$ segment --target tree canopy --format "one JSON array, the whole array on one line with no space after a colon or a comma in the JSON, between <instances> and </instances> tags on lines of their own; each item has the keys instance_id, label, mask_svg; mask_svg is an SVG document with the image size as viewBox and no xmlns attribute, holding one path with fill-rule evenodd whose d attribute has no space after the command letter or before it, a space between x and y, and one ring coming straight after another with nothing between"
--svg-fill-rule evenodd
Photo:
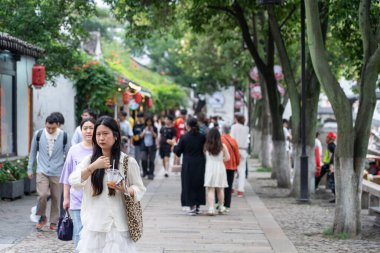
<instances>
[{"instance_id":1,"label":"tree canopy","mask_svg":"<svg viewBox=\"0 0 380 253\"><path fill-rule=\"evenodd\" d=\"M58 0L54 1L46 0L22 0L18 1L8 0L1 1L0 16L0 30L16 37L43 48L46 50L46 56L38 60L46 66L48 78L60 74L68 75L72 74L72 67L80 63L82 59L79 50L80 42L86 35L83 26L83 21L85 17L94 12L95 8L95 1L79 0Z\"/></svg>"}]
</instances>

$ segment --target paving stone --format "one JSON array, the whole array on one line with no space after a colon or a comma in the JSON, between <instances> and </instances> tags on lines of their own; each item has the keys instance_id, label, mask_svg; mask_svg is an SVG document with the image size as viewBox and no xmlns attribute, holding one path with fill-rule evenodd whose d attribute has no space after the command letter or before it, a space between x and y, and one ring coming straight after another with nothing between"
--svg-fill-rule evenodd
<instances>
[{"instance_id":1,"label":"paving stone","mask_svg":"<svg viewBox=\"0 0 380 253\"><path fill-rule=\"evenodd\" d=\"M201 207L203 214L196 216L189 216L181 210L180 201L180 175L172 175L168 178L164 178L162 170L157 177L149 184L147 192L142 202L144 213L144 234L142 238L137 244L138 252L143 253L166 252L170 253L179 252L183 253L190 252L200 253L205 252L221 253L234 252L242 253L269 252L278 252L273 247L273 240L279 238L286 241L286 237L278 225L268 234L262 229L266 222L275 223L274 219L266 215L264 220L259 220L260 214L256 213L248 201L253 200L249 197L254 194L252 190L247 189L245 198L233 198L231 212L227 215L219 215L212 217L206 215L207 207ZM14 246L0 252L72 252L74 247L72 242L64 242L57 240L55 232L36 232L25 231L21 237L13 241ZM33 201L25 204L26 210L20 219L29 220L30 205ZM261 211L268 212L267 208L259 206ZM6 232L0 233L5 238ZM34 224L28 223L30 229Z\"/></svg>"}]
</instances>

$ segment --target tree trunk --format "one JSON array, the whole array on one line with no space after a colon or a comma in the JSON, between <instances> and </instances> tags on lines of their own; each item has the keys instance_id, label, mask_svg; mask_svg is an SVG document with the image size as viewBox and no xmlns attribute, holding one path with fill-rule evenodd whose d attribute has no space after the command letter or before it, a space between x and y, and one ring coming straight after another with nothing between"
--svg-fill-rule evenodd
<instances>
[{"instance_id":1,"label":"tree trunk","mask_svg":"<svg viewBox=\"0 0 380 253\"><path fill-rule=\"evenodd\" d=\"M262 161L261 154L261 136L262 134L260 129L254 127L252 131L252 144L253 142L252 154L254 157L258 157L259 160Z\"/></svg>"},{"instance_id":2,"label":"tree trunk","mask_svg":"<svg viewBox=\"0 0 380 253\"><path fill-rule=\"evenodd\" d=\"M286 142L284 141L273 141L273 152L272 156L276 158L277 159L273 159L273 163L277 164L273 164L273 168L279 168L276 172L277 186L281 188L290 188L290 176L289 159L288 154L286 151Z\"/></svg>"},{"instance_id":3,"label":"tree trunk","mask_svg":"<svg viewBox=\"0 0 380 253\"><path fill-rule=\"evenodd\" d=\"M261 154L262 158L261 162L262 166L268 168L272 168L272 175L273 173L273 168L271 156L272 156L272 139L270 134L268 133L262 133L261 140Z\"/></svg>"},{"instance_id":4,"label":"tree trunk","mask_svg":"<svg viewBox=\"0 0 380 253\"><path fill-rule=\"evenodd\" d=\"M263 161L261 159L261 137L262 131L261 133L262 121L262 116L261 118L262 110L262 101L255 101L253 108L252 119L251 123L252 125L251 141L252 145L252 155L259 158L259 161Z\"/></svg>"},{"instance_id":5,"label":"tree trunk","mask_svg":"<svg viewBox=\"0 0 380 253\"><path fill-rule=\"evenodd\" d=\"M335 157L335 168L336 166L335 175L336 201L335 216L333 230L338 233L345 232L351 235L359 235L361 228L360 214L361 210L361 190L362 170L356 175L354 167L354 159L345 157ZM357 163L359 167L363 168L365 159L360 159Z\"/></svg>"},{"instance_id":6,"label":"tree trunk","mask_svg":"<svg viewBox=\"0 0 380 253\"><path fill-rule=\"evenodd\" d=\"M343 91L332 72L328 62L327 53L323 43L319 17L319 12L317 1L306 0L306 15L308 43L313 64L317 77L324 87L337 119L338 127L337 145L335 153L334 166L336 190L336 206L333 231L336 234L344 232L354 236L359 236L361 229L360 218L361 196L361 182L365 156L367 149L370 127L375 106L376 100L375 90L380 70L380 49L378 42L374 41L370 19L370 0L360 0L359 17L359 27L363 43L363 50L364 54L362 74L359 84L360 91L359 108L354 127L352 117L351 106ZM380 25L376 19L377 23L374 25Z\"/></svg>"},{"instance_id":7,"label":"tree trunk","mask_svg":"<svg viewBox=\"0 0 380 253\"><path fill-rule=\"evenodd\" d=\"M261 116L261 124L262 122L261 129L261 146L259 147L261 150L261 158L262 158L261 162L263 167L272 168L272 176L274 172L271 156L272 152L272 142L270 133L271 125L270 118L271 120L269 109L267 97L265 90L262 93L262 100L263 100Z\"/></svg>"}]
</instances>

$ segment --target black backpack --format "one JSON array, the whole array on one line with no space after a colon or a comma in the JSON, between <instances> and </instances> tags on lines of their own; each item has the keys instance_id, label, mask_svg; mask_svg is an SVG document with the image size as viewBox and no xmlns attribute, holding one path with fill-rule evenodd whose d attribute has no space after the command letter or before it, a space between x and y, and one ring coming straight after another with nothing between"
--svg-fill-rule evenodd
<instances>
[{"instance_id":1,"label":"black backpack","mask_svg":"<svg viewBox=\"0 0 380 253\"><path fill-rule=\"evenodd\" d=\"M37 153L39 150L39 143L41 135L42 135L43 129L39 130L36 137L37 145ZM67 143L67 134L66 132L62 132L64 133L63 140L63 152L65 149L65 147Z\"/></svg>"}]
</instances>

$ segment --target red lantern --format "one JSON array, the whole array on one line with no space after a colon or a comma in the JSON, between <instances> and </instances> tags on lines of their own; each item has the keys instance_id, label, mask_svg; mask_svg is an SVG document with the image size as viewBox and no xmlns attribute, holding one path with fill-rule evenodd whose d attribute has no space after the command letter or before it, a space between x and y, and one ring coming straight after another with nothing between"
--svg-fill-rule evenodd
<instances>
[{"instance_id":1,"label":"red lantern","mask_svg":"<svg viewBox=\"0 0 380 253\"><path fill-rule=\"evenodd\" d=\"M142 97L141 93L136 93L134 96L135 101L136 103L140 103L142 101Z\"/></svg>"},{"instance_id":2,"label":"red lantern","mask_svg":"<svg viewBox=\"0 0 380 253\"><path fill-rule=\"evenodd\" d=\"M42 65L34 65L32 68L32 85L36 88L38 89L43 87L45 83L45 67Z\"/></svg>"},{"instance_id":3,"label":"red lantern","mask_svg":"<svg viewBox=\"0 0 380 253\"><path fill-rule=\"evenodd\" d=\"M152 98L148 97L147 100L147 104L148 108L152 108L153 106L153 102Z\"/></svg>"},{"instance_id":4,"label":"red lantern","mask_svg":"<svg viewBox=\"0 0 380 253\"><path fill-rule=\"evenodd\" d=\"M123 102L124 104L128 104L130 99L129 94L126 90L123 94L123 98L122 96Z\"/></svg>"},{"instance_id":5,"label":"red lantern","mask_svg":"<svg viewBox=\"0 0 380 253\"><path fill-rule=\"evenodd\" d=\"M113 99L109 98L111 99L107 99L105 103L107 106L113 106L114 104Z\"/></svg>"}]
</instances>

